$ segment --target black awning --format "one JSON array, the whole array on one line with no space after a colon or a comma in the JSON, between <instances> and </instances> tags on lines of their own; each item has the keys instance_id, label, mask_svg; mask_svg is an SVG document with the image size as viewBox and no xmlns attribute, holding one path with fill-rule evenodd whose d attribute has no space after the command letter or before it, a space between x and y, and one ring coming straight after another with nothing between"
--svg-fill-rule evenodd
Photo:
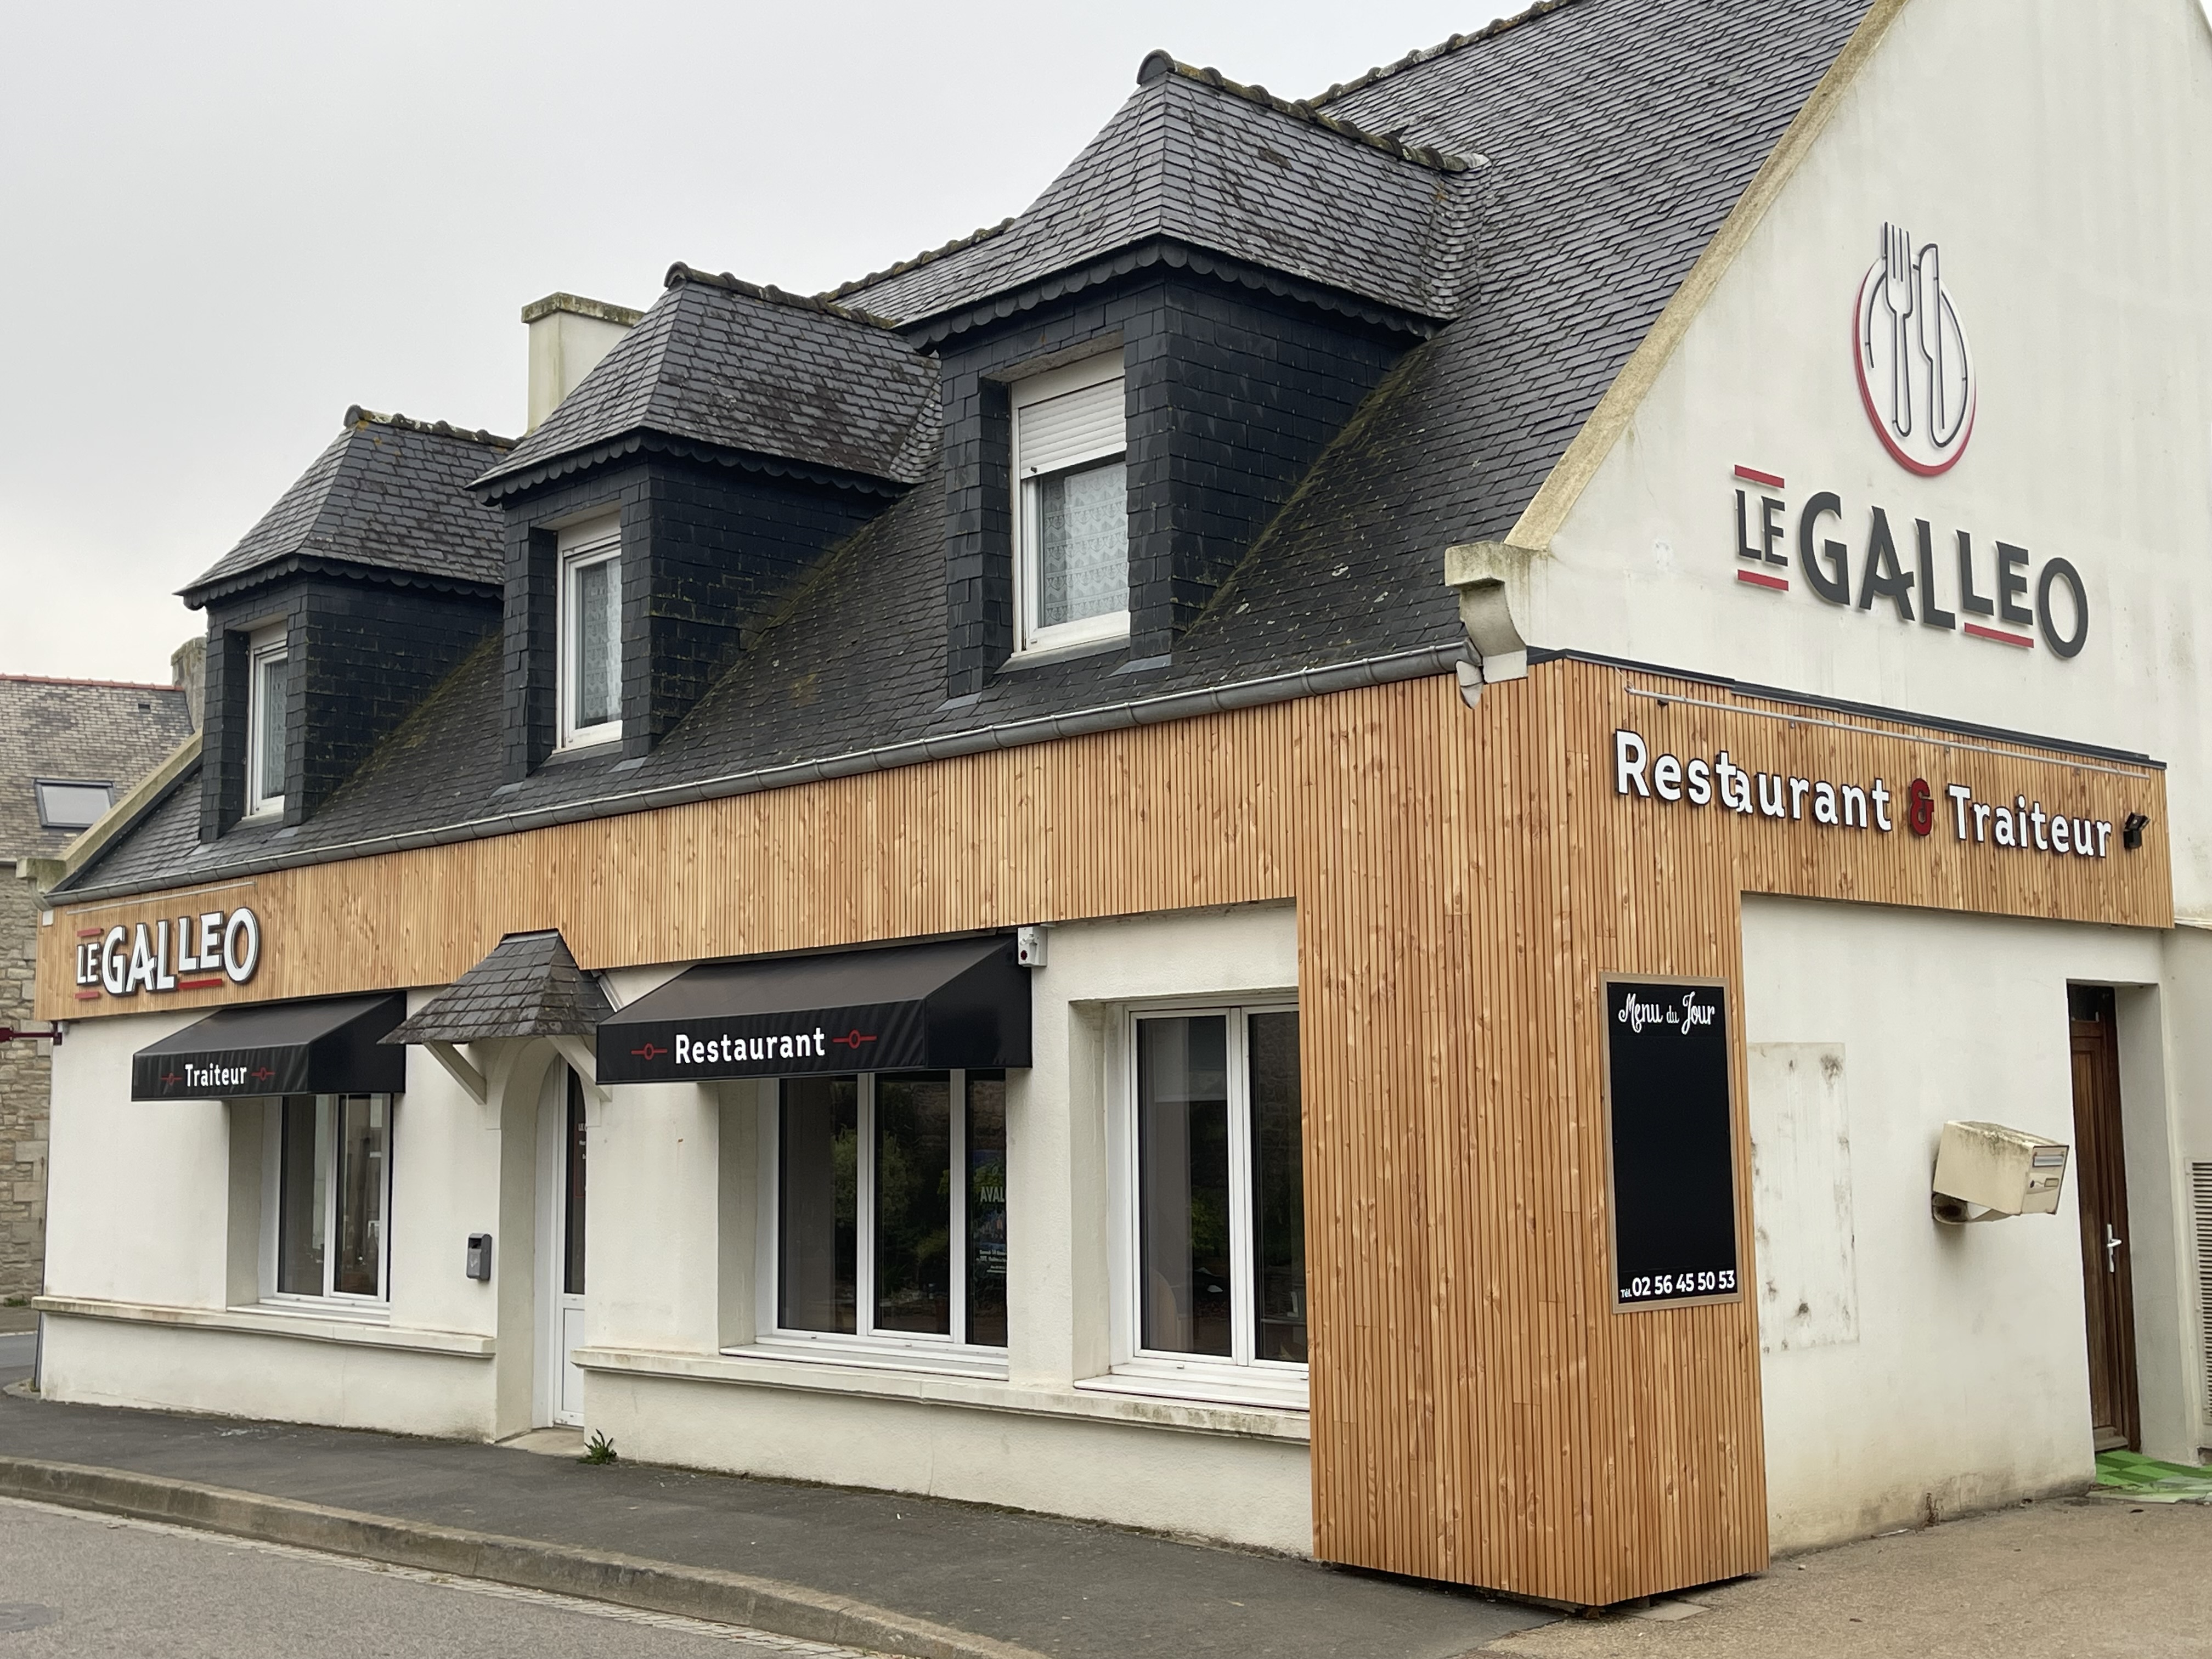
<instances>
[{"instance_id":1,"label":"black awning","mask_svg":"<svg viewBox=\"0 0 2212 1659\"><path fill-rule=\"evenodd\" d=\"M136 1053L131 1065L133 1100L204 1099L301 1094L396 1093L405 1088L406 1049L379 1043L406 1015L404 997L395 993L273 1004L222 1010Z\"/></svg>"},{"instance_id":2,"label":"black awning","mask_svg":"<svg viewBox=\"0 0 2212 1659\"><path fill-rule=\"evenodd\" d=\"M597 1077L600 1084L918 1069L1022 1067L1030 1064L1030 992L1025 970L1017 965L1013 937L1000 936L693 968L599 1024L597 1038Z\"/></svg>"}]
</instances>

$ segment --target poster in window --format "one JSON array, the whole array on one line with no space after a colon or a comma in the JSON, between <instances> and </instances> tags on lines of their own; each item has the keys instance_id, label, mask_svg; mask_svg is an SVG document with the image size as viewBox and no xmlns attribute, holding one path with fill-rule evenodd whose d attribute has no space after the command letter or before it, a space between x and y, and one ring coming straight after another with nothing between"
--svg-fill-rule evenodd
<instances>
[{"instance_id":1,"label":"poster in window","mask_svg":"<svg viewBox=\"0 0 2212 1659\"><path fill-rule=\"evenodd\" d=\"M1734 1299L1740 1295L1726 988L1718 983L1608 979L1603 984L1616 1310Z\"/></svg>"}]
</instances>

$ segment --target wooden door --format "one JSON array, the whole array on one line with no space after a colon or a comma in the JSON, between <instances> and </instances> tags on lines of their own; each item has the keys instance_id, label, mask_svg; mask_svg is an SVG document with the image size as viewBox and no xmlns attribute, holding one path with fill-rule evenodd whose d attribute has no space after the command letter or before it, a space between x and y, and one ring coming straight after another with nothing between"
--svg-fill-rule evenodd
<instances>
[{"instance_id":1,"label":"wooden door","mask_svg":"<svg viewBox=\"0 0 2212 1659\"><path fill-rule=\"evenodd\" d=\"M2072 987L2069 993L2076 1184L2085 1285L2085 1310L2093 1423L2098 1451L2140 1445L2128 1212L2113 991L2107 988Z\"/></svg>"}]
</instances>

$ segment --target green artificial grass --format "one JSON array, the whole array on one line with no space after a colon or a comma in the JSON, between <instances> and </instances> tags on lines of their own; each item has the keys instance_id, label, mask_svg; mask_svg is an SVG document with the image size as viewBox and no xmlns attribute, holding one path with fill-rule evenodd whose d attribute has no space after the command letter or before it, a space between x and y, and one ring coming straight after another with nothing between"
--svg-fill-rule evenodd
<instances>
[{"instance_id":1,"label":"green artificial grass","mask_svg":"<svg viewBox=\"0 0 2212 1659\"><path fill-rule=\"evenodd\" d=\"M2162 1462L2124 1450L2101 1453L2096 1457L2097 1486L2116 1495L2124 1493L2134 1501L2166 1503L2212 1503L2212 1468L2195 1468Z\"/></svg>"}]
</instances>

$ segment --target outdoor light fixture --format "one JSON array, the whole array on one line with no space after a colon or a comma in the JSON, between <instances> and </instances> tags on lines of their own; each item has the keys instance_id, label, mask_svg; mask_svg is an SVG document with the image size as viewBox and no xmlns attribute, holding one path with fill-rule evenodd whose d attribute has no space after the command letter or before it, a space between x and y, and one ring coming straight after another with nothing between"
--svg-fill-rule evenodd
<instances>
[{"instance_id":1,"label":"outdoor light fixture","mask_svg":"<svg viewBox=\"0 0 2212 1659\"><path fill-rule=\"evenodd\" d=\"M2139 850L2142 845L2143 831L2150 821L2148 816L2139 811L2129 813L2121 829L2124 848L2130 851Z\"/></svg>"}]
</instances>

